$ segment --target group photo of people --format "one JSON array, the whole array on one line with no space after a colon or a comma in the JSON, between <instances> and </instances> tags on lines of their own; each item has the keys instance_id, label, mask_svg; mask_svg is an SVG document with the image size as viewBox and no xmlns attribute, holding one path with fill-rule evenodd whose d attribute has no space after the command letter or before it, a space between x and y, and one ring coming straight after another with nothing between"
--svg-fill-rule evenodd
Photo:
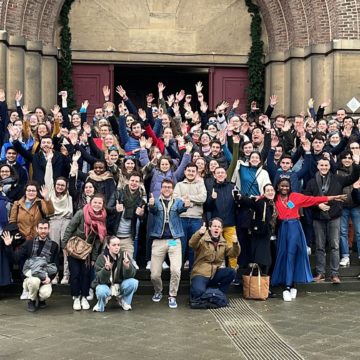
<instances>
[{"instance_id":1,"label":"group photo of people","mask_svg":"<svg viewBox=\"0 0 360 360\"><path fill-rule=\"evenodd\" d=\"M0 88L0 287L18 282L22 284L20 299L27 302L27 311L34 312L46 307L54 286L61 284L69 287L73 310L103 312L112 297L124 311L129 311L139 286L137 271L143 269L149 272L153 288L152 302L167 301L170 309L180 306L202 307L227 305L229 288L234 286L241 297L242 274L256 266L261 274L270 276L269 296L273 296L272 287L282 287L280 297L287 303L297 298L296 284L330 281L335 285L341 283L339 268L350 266L350 253L360 250L360 121L348 115L345 108L339 108L335 114L325 115L332 100L309 99L302 113L290 119L284 113L273 116L278 100L276 95L271 96L264 110L252 101L248 113L239 113L239 100L220 102L211 110L205 99L202 82L193 83L191 92L167 93L166 83L158 82L157 93L148 93L141 106L136 106L123 86L102 88L103 106L95 109L93 116L88 113L89 101L85 98L78 109L68 108L68 91L59 91L59 102L50 109L41 108L29 109L23 102L22 89L12 94ZM180 281L184 272L190 273L189 303L177 303ZM169 293L164 293L163 270L170 272ZM109 100L115 91L121 100L118 104ZM309 258L315 256L315 268L311 268Z\"/></svg>"}]
</instances>

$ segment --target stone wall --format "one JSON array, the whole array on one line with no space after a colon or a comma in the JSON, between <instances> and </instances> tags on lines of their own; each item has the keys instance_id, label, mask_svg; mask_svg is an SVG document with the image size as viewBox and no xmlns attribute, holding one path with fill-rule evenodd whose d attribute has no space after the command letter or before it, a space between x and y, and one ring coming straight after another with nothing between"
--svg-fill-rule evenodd
<instances>
[{"instance_id":1,"label":"stone wall","mask_svg":"<svg viewBox=\"0 0 360 360\"><path fill-rule=\"evenodd\" d=\"M170 0L166 1L152 0L75 0L70 17L73 36L74 59L79 62L136 63L170 63L230 66L243 66L246 62L247 53L250 45L249 32L250 17L243 0ZM264 39L266 46L266 97L273 93L278 94L280 101L277 111L294 115L305 108L309 96L316 98L316 104L329 97L333 99L332 105L327 111L332 112L355 96L360 100L360 91L356 75L360 61L360 0L257 0L264 22ZM0 29L6 30L0 33L0 86L5 86L12 94L17 87L23 88L26 103L50 105L56 100L56 82L57 70L55 56L58 43L58 29L57 18L64 0L0 0ZM27 75L22 81L23 73Z\"/></svg>"}]
</instances>

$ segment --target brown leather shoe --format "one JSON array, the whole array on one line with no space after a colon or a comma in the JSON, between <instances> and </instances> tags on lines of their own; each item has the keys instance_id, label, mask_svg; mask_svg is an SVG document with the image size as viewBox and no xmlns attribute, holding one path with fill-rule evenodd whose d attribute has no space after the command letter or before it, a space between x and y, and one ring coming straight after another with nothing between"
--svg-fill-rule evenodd
<instances>
[{"instance_id":1,"label":"brown leather shoe","mask_svg":"<svg viewBox=\"0 0 360 360\"><path fill-rule=\"evenodd\" d=\"M338 277L340 276L335 275L333 276L331 276L331 282L334 284L340 284L341 282L340 278Z\"/></svg>"},{"instance_id":2,"label":"brown leather shoe","mask_svg":"<svg viewBox=\"0 0 360 360\"><path fill-rule=\"evenodd\" d=\"M324 281L325 281L325 275L323 274L318 274L318 275L314 277L313 281L318 283Z\"/></svg>"}]
</instances>

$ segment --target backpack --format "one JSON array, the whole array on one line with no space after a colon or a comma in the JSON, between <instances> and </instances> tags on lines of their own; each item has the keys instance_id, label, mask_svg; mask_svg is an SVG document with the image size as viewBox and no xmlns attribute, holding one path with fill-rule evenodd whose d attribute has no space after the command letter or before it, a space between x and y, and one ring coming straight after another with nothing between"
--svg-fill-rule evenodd
<instances>
[{"instance_id":1,"label":"backpack","mask_svg":"<svg viewBox=\"0 0 360 360\"><path fill-rule=\"evenodd\" d=\"M222 307L225 307L229 305L229 302L226 296L222 291L217 288L208 288L202 295L201 297L194 299L190 299L190 307L194 309L214 309Z\"/></svg>"}]
</instances>

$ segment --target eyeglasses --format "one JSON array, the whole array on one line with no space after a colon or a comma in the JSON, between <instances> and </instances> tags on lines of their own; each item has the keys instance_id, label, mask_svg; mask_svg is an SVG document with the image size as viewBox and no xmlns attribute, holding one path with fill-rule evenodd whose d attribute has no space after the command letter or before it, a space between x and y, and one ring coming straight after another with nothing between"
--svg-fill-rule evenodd
<instances>
[{"instance_id":1,"label":"eyeglasses","mask_svg":"<svg viewBox=\"0 0 360 360\"><path fill-rule=\"evenodd\" d=\"M128 155L123 158L126 160L135 160L136 158L136 157L132 155Z\"/></svg>"},{"instance_id":2,"label":"eyeglasses","mask_svg":"<svg viewBox=\"0 0 360 360\"><path fill-rule=\"evenodd\" d=\"M26 192L37 192L37 190L27 189L26 188Z\"/></svg>"}]
</instances>

